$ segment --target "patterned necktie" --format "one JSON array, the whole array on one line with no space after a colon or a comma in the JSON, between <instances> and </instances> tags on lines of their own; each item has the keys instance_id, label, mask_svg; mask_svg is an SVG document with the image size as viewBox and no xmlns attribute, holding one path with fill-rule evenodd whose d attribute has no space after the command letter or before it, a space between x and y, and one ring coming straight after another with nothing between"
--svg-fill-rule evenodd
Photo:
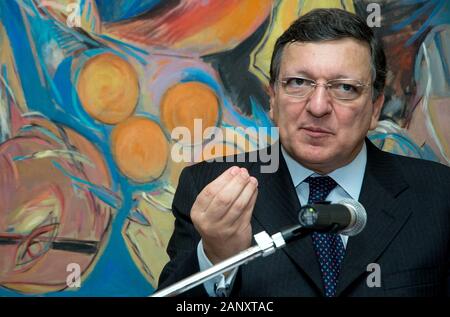
<instances>
[{"instance_id":1,"label":"patterned necktie","mask_svg":"<svg viewBox=\"0 0 450 317\"><path fill-rule=\"evenodd\" d=\"M318 258L322 275L322 279L324 284L325 292L325 297L334 297L336 294L336 289L340 266L344 256L345 250L341 237L337 234L319 233L315 231L312 235L313 243L316 255ZM312 204L324 201L328 195L338 184L331 178L327 176L322 177L308 177L305 182L309 183L309 195L308 204Z\"/></svg>"}]
</instances>

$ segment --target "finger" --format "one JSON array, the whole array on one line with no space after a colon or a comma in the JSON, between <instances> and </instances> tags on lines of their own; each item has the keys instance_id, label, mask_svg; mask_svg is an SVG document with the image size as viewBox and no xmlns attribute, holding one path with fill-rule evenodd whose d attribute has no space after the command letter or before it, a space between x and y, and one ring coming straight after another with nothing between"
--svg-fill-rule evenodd
<instances>
[{"instance_id":1,"label":"finger","mask_svg":"<svg viewBox=\"0 0 450 317\"><path fill-rule=\"evenodd\" d=\"M254 195L257 190L257 183L255 178L251 177L237 199L234 201L226 215L222 218L221 222L222 222L224 226L233 226L236 221L245 213L248 208L248 206L254 196Z\"/></svg>"},{"instance_id":2,"label":"finger","mask_svg":"<svg viewBox=\"0 0 450 317\"><path fill-rule=\"evenodd\" d=\"M226 186L235 176L239 174L241 168L234 166L224 172L214 180L211 182L200 192L195 201L192 208L193 211L205 211L211 203L218 192Z\"/></svg>"},{"instance_id":3,"label":"finger","mask_svg":"<svg viewBox=\"0 0 450 317\"><path fill-rule=\"evenodd\" d=\"M245 210L241 216L236 220L236 223L239 223L243 225L243 226L247 226L250 223L256 201L258 194L258 188L256 188ZM255 180L257 183L256 179Z\"/></svg>"},{"instance_id":4,"label":"finger","mask_svg":"<svg viewBox=\"0 0 450 317\"><path fill-rule=\"evenodd\" d=\"M205 211L211 221L221 221L221 219L227 215L230 208L234 202L240 195L249 181L250 177L247 170L245 168L241 168L239 174L237 175L216 195L211 203Z\"/></svg>"}]
</instances>

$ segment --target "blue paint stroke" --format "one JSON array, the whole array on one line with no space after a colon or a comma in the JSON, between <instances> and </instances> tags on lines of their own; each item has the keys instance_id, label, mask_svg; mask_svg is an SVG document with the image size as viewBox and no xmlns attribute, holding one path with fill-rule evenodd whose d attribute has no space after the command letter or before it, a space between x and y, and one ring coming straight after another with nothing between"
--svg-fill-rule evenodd
<instances>
[{"instance_id":1,"label":"blue paint stroke","mask_svg":"<svg viewBox=\"0 0 450 317\"><path fill-rule=\"evenodd\" d=\"M114 5L111 5L111 0L96 0L97 7L102 20L106 22L117 22L130 19L150 11L154 8L161 3L161 0L115 0Z\"/></svg>"},{"instance_id":2,"label":"blue paint stroke","mask_svg":"<svg viewBox=\"0 0 450 317\"><path fill-rule=\"evenodd\" d=\"M405 42L405 47L412 45L417 39L421 37L426 30L431 26L436 25L440 23L447 23L450 21L449 12L450 14L449 6L449 2L446 0L431 0L426 2L422 1L411 0L402 2L402 5L411 5L421 3L425 3L419 9L412 13L409 17L406 18L401 22L393 25L389 28L394 31L399 31L404 28L412 24L428 11L434 8L431 13L427 16L425 21L414 35L410 37L406 43Z\"/></svg>"},{"instance_id":3,"label":"blue paint stroke","mask_svg":"<svg viewBox=\"0 0 450 317\"><path fill-rule=\"evenodd\" d=\"M56 161L52 160L53 165L62 172L65 176L69 177L72 181L80 183L86 185L89 191L93 193L97 197L104 202L110 206L115 209L119 208L121 204L121 200L119 196L111 191L102 186L96 185L86 180L81 179L75 176L70 173L65 169Z\"/></svg>"}]
</instances>

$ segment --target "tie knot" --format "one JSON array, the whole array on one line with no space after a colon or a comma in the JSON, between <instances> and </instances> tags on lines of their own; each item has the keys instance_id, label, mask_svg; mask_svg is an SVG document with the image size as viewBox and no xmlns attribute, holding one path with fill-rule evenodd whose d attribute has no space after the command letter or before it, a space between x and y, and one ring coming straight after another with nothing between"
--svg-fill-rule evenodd
<instances>
[{"instance_id":1,"label":"tie knot","mask_svg":"<svg viewBox=\"0 0 450 317\"><path fill-rule=\"evenodd\" d=\"M309 190L310 190L308 203L311 204L318 202L324 201L329 194L337 185L337 184L331 177L327 176L320 176L318 177L308 177L305 182L309 183Z\"/></svg>"}]
</instances>

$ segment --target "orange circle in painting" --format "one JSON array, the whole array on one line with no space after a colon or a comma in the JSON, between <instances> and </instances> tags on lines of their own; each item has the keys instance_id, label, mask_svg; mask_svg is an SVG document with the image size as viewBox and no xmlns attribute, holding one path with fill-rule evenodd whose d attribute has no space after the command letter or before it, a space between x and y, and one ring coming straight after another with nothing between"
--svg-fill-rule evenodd
<instances>
[{"instance_id":1,"label":"orange circle in painting","mask_svg":"<svg viewBox=\"0 0 450 317\"><path fill-rule=\"evenodd\" d=\"M117 124L132 115L136 106L139 94L138 76L130 63L118 56L110 53L105 53L93 57L85 63L78 77L77 90L79 98L83 107L90 116L103 123L110 124Z\"/></svg>"},{"instance_id":2,"label":"orange circle in painting","mask_svg":"<svg viewBox=\"0 0 450 317\"><path fill-rule=\"evenodd\" d=\"M169 153L169 147L165 137L159 125L153 121L149 119L141 117L131 117L115 127L112 133L112 154L121 172L129 178L136 182L141 183L152 181L160 177L165 169Z\"/></svg>"},{"instance_id":3,"label":"orange circle in painting","mask_svg":"<svg viewBox=\"0 0 450 317\"><path fill-rule=\"evenodd\" d=\"M186 82L177 84L167 90L162 99L161 106L161 120L170 132L177 127L185 127L191 132L191 141L200 142L204 130L209 127L215 126L219 115L219 102L217 97L213 90L207 85L197 82ZM201 119L201 134L194 140L194 119Z\"/></svg>"}]
</instances>

